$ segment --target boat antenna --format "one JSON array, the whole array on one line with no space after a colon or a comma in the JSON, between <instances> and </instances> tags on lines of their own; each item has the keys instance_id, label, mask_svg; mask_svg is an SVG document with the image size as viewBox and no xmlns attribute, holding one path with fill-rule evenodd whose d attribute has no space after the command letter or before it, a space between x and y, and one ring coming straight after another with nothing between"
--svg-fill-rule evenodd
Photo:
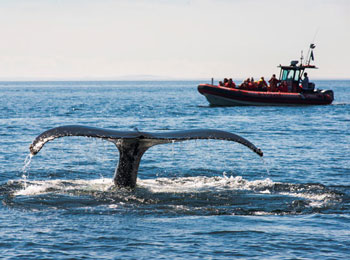
<instances>
[{"instance_id":1,"label":"boat antenna","mask_svg":"<svg viewBox=\"0 0 350 260\"><path fill-rule=\"evenodd\" d=\"M303 57L304 59L303 54L303 50L301 50L300 64L302 67L303 63Z\"/></svg>"},{"instance_id":2,"label":"boat antenna","mask_svg":"<svg viewBox=\"0 0 350 260\"><path fill-rule=\"evenodd\" d=\"M312 41L313 42L315 42L315 40L319 30L319 26L316 30L314 37Z\"/></svg>"},{"instance_id":3,"label":"boat antenna","mask_svg":"<svg viewBox=\"0 0 350 260\"><path fill-rule=\"evenodd\" d=\"M319 26L316 30L316 31L309 47L308 53L306 57L306 59L309 59L305 61L307 61L307 65L311 65L310 64L311 59L314 60L313 49L317 46L314 43L319 30Z\"/></svg>"}]
</instances>

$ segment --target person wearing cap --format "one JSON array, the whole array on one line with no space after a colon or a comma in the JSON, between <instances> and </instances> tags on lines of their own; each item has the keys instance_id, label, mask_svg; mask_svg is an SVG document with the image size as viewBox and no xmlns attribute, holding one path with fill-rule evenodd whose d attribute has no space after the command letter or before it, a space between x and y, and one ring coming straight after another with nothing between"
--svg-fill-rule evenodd
<instances>
[{"instance_id":1,"label":"person wearing cap","mask_svg":"<svg viewBox=\"0 0 350 260\"><path fill-rule=\"evenodd\" d=\"M261 91L267 91L267 84L265 80L264 81L264 77L261 77L259 81L258 82L258 90Z\"/></svg>"}]
</instances>

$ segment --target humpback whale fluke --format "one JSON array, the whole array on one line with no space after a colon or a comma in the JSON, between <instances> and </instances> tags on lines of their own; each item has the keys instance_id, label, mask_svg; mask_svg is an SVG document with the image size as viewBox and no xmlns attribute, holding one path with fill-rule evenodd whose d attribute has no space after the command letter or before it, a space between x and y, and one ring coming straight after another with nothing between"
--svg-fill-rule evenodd
<instances>
[{"instance_id":1,"label":"humpback whale fluke","mask_svg":"<svg viewBox=\"0 0 350 260\"><path fill-rule=\"evenodd\" d=\"M120 157L118 166L115 171L114 182L117 186L134 188L136 184L138 169L142 155L151 147L155 145L189 140L204 139L211 139L232 141L240 143L244 145L262 157L264 153L258 148L246 139L235 134L219 130L203 129L154 133L135 131L118 131L91 127L75 125L69 125L53 128L44 132L37 137L30 146L30 152L33 156L38 153L46 143L57 138L68 136L79 136L101 138L114 143L117 147L120 153Z\"/></svg>"}]
</instances>

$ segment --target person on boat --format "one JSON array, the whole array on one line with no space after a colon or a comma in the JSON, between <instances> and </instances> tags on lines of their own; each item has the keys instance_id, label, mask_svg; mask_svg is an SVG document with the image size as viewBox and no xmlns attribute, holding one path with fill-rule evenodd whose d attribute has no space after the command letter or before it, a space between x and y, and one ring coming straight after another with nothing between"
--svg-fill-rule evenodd
<instances>
[{"instance_id":1,"label":"person on boat","mask_svg":"<svg viewBox=\"0 0 350 260\"><path fill-rule=\"evenodd\" d=\"M267 84L265 80L264 81L264 77L261 77L257 84L258 90L259 91L267 91Z\"/></svg>"},{"instance_id":2,"label":"person on boat","mask_svg":"<svg viewBox=\"0 0 350 260\"><path fill-rule=\"evenodd\" d=\"M232 87L235 88L236 88L236 84L235 83L232 79L233 78L228 79L231 80L232 84Z\"/></svg>"},{"instance_id":3,"label":"person on boat","mask_svg":"<svg viewBox=\"0 0 350 260\"><path fill-rule=\"evenodd\" d=\"M289 92L288 89L288 85L286 81L282 81L280 85L278 87L278 91L281 92Z\"/></svg>"},{"instance_id":4,"label":"person on boat","mask_svg":"<svg viewBox=\"0 0 350 260\"><path fill-rule=\"evenodd\" d=\"M248 84L250 81L250 79L248 78L242 82L239 86L239 89L243 89L244 90L248 89Z\"/></svg>"},{"instance_id":5,"label":"person on boat","mask_svg":"<svg viewBox=\"0 0 350 260\"><path fill-rule=\"evenodd\" d=\"M250 84L250 78L247 78L246 82L245 83L245 89L247 89L248 91Z\"/></svg>"},{"instance_id":6,"label":"person on boat","mask_svg":"<svg viewBox=\"0 0 350 260\"><path fill-rule=\"evenodd\" d=\"M231 77L225 85L225 87L231 88L235 88L236 85L235 84L232 79Z\"/></svg>"},{"instance_id":7,"label":"person on boat","mask_svg":"<svg viewBox=\"0 0 350 260\"><path fill-rule=\"evenodd\" d=\"M226 78L225 77L223 82L224 86L228 83L228 79Z\"/></svg>"},{"instance_id":8,"label":"person on boat","mask_svg":"<svg viewBox=\"0 0 350 260\"><path fill-rule=\"evenodd\" d=\"M255 82L253 77L251 77L250 82L248 84L248 90L252 90L253 91L257 90L257 83Z\"/></svg>"},{"instance_id":9,"label":"person on boat","mask_svg":"<svg viewBox=\"0 0 350 260\"><path fill-rule=\"evenodd\" d=\"M219 81L219 86L224 86L223 82L221 81Z\"/></svg>"},{"instance_id":10,"label":"person on boat","mask_svg":"<svg viewBox=\"0 0 350 260\"><path fill-rule=\"evenodd\" d=\"M314 88L313 84L311 84L309 83L309 79L306 72L304 74L304 78L301 83L302 84L302 88L303 92L313 92Z\"/></svg>"},{"instance_id":11,"label":"person on boat","mask_svg":"<svg viewBox=\"0 0 350 260\"><path fill-rule=\"evenodd\" d=\"M279 82L279 80L277 79L275 74L274 73L269 81L269 84L268 91L274 92L277 91L277 85Z\"/></svg>"}]
</instances>

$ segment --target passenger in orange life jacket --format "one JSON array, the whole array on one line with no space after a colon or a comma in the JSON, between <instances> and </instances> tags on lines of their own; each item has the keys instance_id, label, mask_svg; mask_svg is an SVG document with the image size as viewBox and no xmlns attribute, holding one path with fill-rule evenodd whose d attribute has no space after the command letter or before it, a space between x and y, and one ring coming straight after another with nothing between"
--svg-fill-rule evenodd
<instances>
[{"instance_id":1,"label":"passenger in orange life jacket","mask_svg":"<svg viewBox=\"0 0 350 260\"><path fill-rule=\"evenodd\" d=\"M247 89L248 89L248 84L250 81L250 79L248 78L242 82L240 86L239 84L239 88L244 90Z\"/></svg>"},{"instance_id":2,"label":"passenger in orange life jacket","mask_svg":"<svg viewBox=\"0 0 350 260\"><path fill-rule=\"evenodd\" d=\"M246 89L249 90L250 84L250 78L247 78L246 83Z\"/></svg>"},{"instance_id":3,"label":"passenger in orange life jacket","mask_svg":"<svg viewBox=\"0 0 350 260\"><path fill-rule=\"evenodd\" d=\"M256 82L255 82L253 77L251 77L250 82L248 84L248 89L250 90L254 90L252 91L257 90L257 86Z\"/></svg>"},{"instance_id":4,"label":"passenger in orange life jacket","mask_svg":"<svg viewBox=\"0 0 350 260\"><path fill-rule=\"evenodd\" d=\"M269 80L269 84L270 84L268 88L268 91L274 92L277 91L277 85L279 82L279 80L277 79L275 74L273 74L271 79Z\"/></svg>"},{"instance_id":5,"label":"passenger in orange life jacket","mask_svg":"<svg viewBox=\"0 0 350 260\"><path fill-rule=\"evenodd\" d=\"M288 86L286 81L282 81L279 87L278 86L278 91L283 92L290 92L288 90Z\"/></svg>"},{"instance_id":6,"label":"passenger in orange life jacket","mask_svg":"<svg viewBox=\"0 0 350 260\"><path fill-rule=\"evenodd\" d=\"M265 80L264 81L264 77L261 77L259 81L258 82L257 87L258 85L258 90L261 91L267 91L267 84Z\"/></svg>"},{"instance_id":7,"label":"passenger in orange life jacket","mask_svg":"<svg viewBox=\"0 0 350 260\"><path fill-rule=\"evenodd\" d=\"M232 79L231 77L225 85L225 87L231 88L235 88L236 85L235 84Z\"/></svg>"},{"instance_id":8,"label":"passenger in orange life jacket","mask_svg":"<svg viewBox=\"0 0 350 260\"><path fill-rule=\"evenodd\" d=\"M224 78L223 84L225 87L228 82L228 79L226 78Z\"/></svg>"},{"instance_id":9,"label":"passenger in orange life jacket","mask_svg":"<svg viewBox=\"0 0 350 260\"><path fill-rule=\"evenodd\" d=\"M224 86L223 82L221 81L219 81L219 86Z\"/></svg>"}]
</instances>

